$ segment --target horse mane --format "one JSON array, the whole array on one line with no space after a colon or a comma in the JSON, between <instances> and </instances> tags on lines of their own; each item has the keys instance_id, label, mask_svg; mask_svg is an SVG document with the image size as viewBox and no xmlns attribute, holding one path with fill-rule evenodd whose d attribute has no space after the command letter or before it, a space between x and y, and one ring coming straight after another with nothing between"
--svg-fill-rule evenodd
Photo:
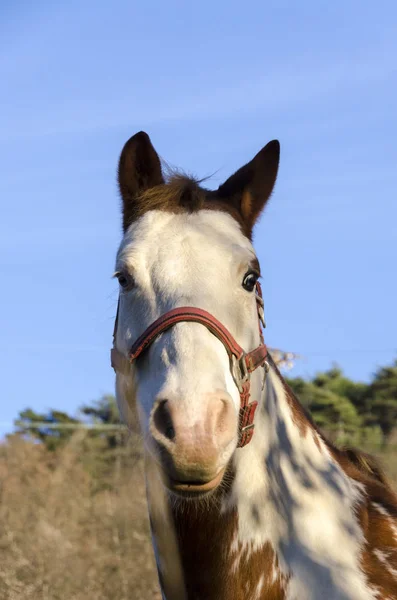
<instances>
[{"instance_id":1,"label":"horse mane","mask_svg":"<svg viewBox=\"0 0 397 600\"><path fill-rule=\"evenodd\" d=\"M387 487L390 487L390 483L384 472L379 460L373 456L355 448L346 447L341 450L344 455L358 468L360 472L378 481Z\"/></svg>"},{"instance_id":2,"label":"horse mane","mask_svg":"<svg viewBox=\"0 0 397 600\"><path fill-rule=\"evenodd\" d=\"M140 215L151 210L161 210L169 212L196 212L203 208L206 200L207 191L198 184L203 180L198 180L183 173L172 171L167 179L165 183L152 187L144 191L137 199L137 206Z\"/></svg>"},{"instance_id":3,"label":"horse mane","mask_svg":"<svg viewBox=\"0 0 397 600\"><path fill-rule=\"evenodd\" d=\"M339 447L330 441L327 437L316 424L311 413L301 402L282 376L274 360L270 357L271 364L278 374L283 382L288 399L295 416L295 420L298 426L303 416L328 447L337 459L341 459L343 464L346 460L351 464L363 475L377 481L389 489L392 489L389 479L384 472L379 460L370 454L353 447Z\"/></svg>"}]
</instances>

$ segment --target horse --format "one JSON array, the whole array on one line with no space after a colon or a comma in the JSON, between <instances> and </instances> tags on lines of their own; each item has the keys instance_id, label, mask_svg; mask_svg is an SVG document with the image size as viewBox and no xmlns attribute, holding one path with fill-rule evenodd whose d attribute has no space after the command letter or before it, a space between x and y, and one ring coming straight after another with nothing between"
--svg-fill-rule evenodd
<instances>
[{"instance_id":1,"label":"horse","mask_svg":"<svg viewBox=\"0 0 397 600\"><path fill-rule=\"evenodd\" d=\"M122 202L123 236L117 255L115 273L120 290L111 361L116 373L116 394L121 415L132 428L138 418L144 442L146 488L151 535L163 600L397 600L397 497L374 459L356 450L339 449L323 435L284 380L266 347L261 330L264 321L259 262L252 243L253 229L273 191L278 173L280 146L277 140L270 141L254 158L213 191L202 186L203 182L175 171L165 177L160 160L147 133L139 132L127 141L119 158L118 181Z\"/></svg>"}]
</instances>

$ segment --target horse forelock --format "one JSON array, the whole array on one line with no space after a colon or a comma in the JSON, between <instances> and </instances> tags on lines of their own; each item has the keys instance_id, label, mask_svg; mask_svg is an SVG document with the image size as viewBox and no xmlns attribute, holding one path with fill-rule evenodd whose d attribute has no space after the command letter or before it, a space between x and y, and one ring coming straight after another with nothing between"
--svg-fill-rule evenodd
<instances>
[{"instance_id":1,"label":"horse forelock","mask_svg":"<svg viewBox=\"0 0 397 600\"><path fill-rule=\"evenodd\" d=\"M206 179L199 179L181 172L169 170L168 176L165 182L146 189L136 197L131 210L130 224L138 219L146 213L155 210L173 213L193 213L202 210L214 210L230 214L238 224L246 237L251 240L251 234L237 205L218 196L216 191L207 189L201 185Z\"/></svg>"}]
</instances>

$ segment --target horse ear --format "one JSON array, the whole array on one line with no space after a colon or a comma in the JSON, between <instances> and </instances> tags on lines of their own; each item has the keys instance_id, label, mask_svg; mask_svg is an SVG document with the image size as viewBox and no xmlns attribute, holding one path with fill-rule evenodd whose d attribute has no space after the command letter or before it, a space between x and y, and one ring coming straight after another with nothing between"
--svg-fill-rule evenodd
<instances>
[{"instance_id":1,"label":"horse ear","mask_svg":"<svg viewBox=\"0 0 397 600\"><path fill-rule=\"evenodd\" d=\"M222 185L221 185L216 193L217 198L223 202L231 203L234 208L238 210L243 220L247 234L251 237L253 228L259 216L266 204L273 190L276 180L278 171L280 152L280 145L277 140L273 140L266 145L250 162L241 168Z\"/></svg>"},{"instance_id":2,"label":"horse ear","mask_svg":"<svg viewBox=\"0 0 397 600\"><path fill-rule=\"evenodd\" d=\"M160 160L147 134L141 131L129 139L126 143L121 153L118 169L118 179L119 187L122 199L123 221L123 230L125 232L136 216L137 210L137 199L141 193L150 188L164 183Z\"/></svg>"}]
</instances>

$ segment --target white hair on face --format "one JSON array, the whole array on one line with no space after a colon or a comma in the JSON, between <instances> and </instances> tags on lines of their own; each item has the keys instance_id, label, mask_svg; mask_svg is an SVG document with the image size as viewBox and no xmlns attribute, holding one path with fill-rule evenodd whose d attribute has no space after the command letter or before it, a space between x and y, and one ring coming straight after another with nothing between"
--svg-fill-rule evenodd
<instances>
[{"instance_id":1,"label":"white hair on face","mask_svg":"<svg viewBox=\"0 0 397 600\"><path fill-rule=\"evenodd\" d=\"M212 313L230 330L242 347L251 349L259 343L257 328L251 326L256 320L255 296L242 289L243 277L255 255L250 241L243 235L237 222L227 213L210 210L203 210L192 214L175 214L159 211L149 211L130 226L119 249L116 270L127 272L134 281L133 290L121 294L119 320L116 342L118 349L127 354L132 342L158 317L174 307L184 305L199 307ZM223 389L233 400L238 412L240 398L230 371L229 359L221 342L198 323L179 323L155 342L151 351L152 360L137 369L137 388L120 377L117 389L119 404L123 413L128 412L124 407L131 404L135 396L142 410L144 431L154 398L160 395L179 397L187 416L193 422L200 418L200 395Z\"/></svg>"}]
</instances>

